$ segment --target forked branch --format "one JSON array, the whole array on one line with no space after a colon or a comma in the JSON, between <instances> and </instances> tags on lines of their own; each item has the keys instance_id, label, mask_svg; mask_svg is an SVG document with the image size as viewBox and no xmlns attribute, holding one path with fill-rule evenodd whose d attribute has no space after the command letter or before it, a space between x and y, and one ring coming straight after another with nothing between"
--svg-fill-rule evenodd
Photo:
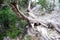
<instances>
[{"instance_id":1,"label":"forked branch","mask_svg":"<svg viewBox=\"0 0 60 40\"><path fill-rule=\"evenodd\" d=\"M31 18L25 15L24 16L24 12L23 14L19 9L18 4L18 0L15 0L14 2L10 4L10 5L12 9L16 14L19 18L26 20L27 20L28 23L31 28L30 20Z\"/></svg>"}]
</instances>

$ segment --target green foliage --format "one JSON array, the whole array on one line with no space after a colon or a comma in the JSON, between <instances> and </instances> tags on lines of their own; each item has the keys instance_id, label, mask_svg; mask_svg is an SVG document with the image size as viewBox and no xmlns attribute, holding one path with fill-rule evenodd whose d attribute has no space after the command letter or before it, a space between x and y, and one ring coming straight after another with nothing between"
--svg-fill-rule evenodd
<instances>
[{"instance_id":1,"label":"green foliage","mask_svg":"<svg viewBox=\"0 0 60 40\"><path fill-rule=\"evenodd\" d=\"M0 30L0 37L2 38L0 40L2 39L4 36L10 36L11 38L14 38L20 34L23 34L24 33L25 26L27 23L26 23L26 20L22 20L20 18L17 17L17 15L8 6L5 6L0 10L0 26L2 24L2 26L0 27L0 29L2 29L2 30ZM4 22L9 24L7 24L8 26L7 26L7 30L5 26L3 26L4 25ZM16 23L19 23L19 26L18 27L16 27ZM3 27L2 26L3 26ZM3 32L4 31L4 32Z\"/></svg>"},{"instance_id":2,"label":"green foliage","mask_svg":"<svg viewBox=\"0 0 60 40\"><path fill-rule=\"evenodd\" d=\"M55 5L53 4L55 3L48 2L45 0L39 0L38 5L39 3L42 7L42 10L44 7L47 11L52 12L50 11L54 10ZM54 1L55 0L53 0L53 1Z\"/></svg>"},{"instance_id":3,"label":"green foliage","mask_svg":"<svg viewBox=\"0 0 60 40\"><path fill-rule=\"evenodd\" d=\"M43 8L46 8L47 7L47 3L46 0L39 0L38 4L41 4Z\"/></svg>"},{"instance_id":4,"label":"green foliage","mask_svg":"<svg viewBox=\"0 0 60 40\"><path fill-rule=\"evenodd\" d=\"M3 40L3 36L4 36L1 32L0 36L0 40Z\"/></svg>"},{"instance_id":5,"label":"green foliage","mask_svg":"<svg viewBox=\"0 0 60 40\"><path fill-rule=\"evenodd\" d=\"M31 40L31 38L28 34L27 39L27 40Z\"/></svg>"},{"instance_id":6,"label":"green foliage","mask_svg":"<svg viewBox=\"0 0 60 40\"><path fill-rule=\"evenodd\" d=\"M20 31L21 30L19 30L15 27L11 26L7 33L7 35L11 37L11 38L15 38L18 34Z\"/></svg>"},{"instance_id":7,"label":"green foliage","mask_svg":"<svg viewBox=\"0 0 60 40\"><path fill-rule=\"evenodd\" d=\"M19 6L20 10L26 10L24 9L28 7L28 0L19 0Z\"/></svg>"}]
</instances>

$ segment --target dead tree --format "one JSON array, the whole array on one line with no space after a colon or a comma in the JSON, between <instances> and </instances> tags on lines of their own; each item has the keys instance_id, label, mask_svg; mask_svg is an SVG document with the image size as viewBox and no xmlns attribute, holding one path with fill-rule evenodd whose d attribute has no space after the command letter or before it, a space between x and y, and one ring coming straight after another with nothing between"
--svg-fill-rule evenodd
<instances>
[{"instance_id":1,"label":"dead tree","mask_svg":"<svg viewBox=\"0 0 60 40\"><path fill-rule=\"evenodd\" d=\"M27 20L28 23L29 25L28 27L30 28L28 30L34 30L35 33L36 33L36 30L40 35L42 37L41 40L53 40L48 37L48 35L47 35L47 29L50 29L51 30L50 28L53 28L54 27L54 30L60 31L58 30L59 29L58 26L56 26L55 22L50 21L48 19L46 20L44 19L44 20L39 19L33 13L31 13L31 11L32 9L30 9L30 4L28 5L28 9L30 12L28 13L30 15L28 16L23 13L23 12L21 12L21 10L19 10L19 6L18 6L18 0L15 0L14 2L9 5L11 8L16 14L20 18L24 20ZM53 25L50 25L50 23ZM44 33L44 31L46 32ZM31 33L34 34L34 33ZM43 27L42 27L43 26ZM40 29L39 28L40 28ZM48 30L49 31L49 30ZM41 33L42 32L42 33ZM41 34L40 33L41 33Z\"/></svg>"}]
</instances>

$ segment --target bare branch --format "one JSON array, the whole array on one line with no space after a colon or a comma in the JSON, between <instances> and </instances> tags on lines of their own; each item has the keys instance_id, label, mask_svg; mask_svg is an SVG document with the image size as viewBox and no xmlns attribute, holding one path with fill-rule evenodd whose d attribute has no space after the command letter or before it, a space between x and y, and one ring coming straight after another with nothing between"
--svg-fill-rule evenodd
<instances>
[{"instance_id":1,"label":"bare branch","mask_svg":"<svg viewBox=\"0 0 60 40\"><path fill-rule=\"evenodd\" d=\"M16 1L10 4L10 5L12 9L16 14L19 18L26 20L27 20L27 21L29 25L29 27L31 27L30 20L33 18L27 17L28 16L24 15L24 13L22 13L19 9L18 4L18 0L14 0Z\"/></svg>"},{"instance_id":2,"label":"bare branch","mask_svg":"<svg viewBox=\"0 0 60 40\"><path fill-rule=\"evenodd\" d=\"M29 0L28 9L29 13L31 10L31 0Z\"/></svg>"},{"instance_id":3,"label":"bare branch","mask_svg":"<svg viewBox=\"0 0 60 40\"><path fill-rule=\"evenodd\" d=\"M23 19L27 19L27 16L23 15L25 14L23 13L19 10L18 4L18 0L15 0L14 2L10 4L10 5L12 9L19 17Z\"/></svg>"}]
</instances>

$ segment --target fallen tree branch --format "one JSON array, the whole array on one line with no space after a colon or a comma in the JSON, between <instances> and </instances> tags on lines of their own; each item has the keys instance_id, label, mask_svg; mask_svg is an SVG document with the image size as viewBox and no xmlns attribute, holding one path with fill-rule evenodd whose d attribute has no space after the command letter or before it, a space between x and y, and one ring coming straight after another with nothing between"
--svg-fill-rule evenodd
<instances>
[{"instance_id":1,"label":"fallen tree branch","mask_svg":"<svg viewBox=\"0 0 60 40\"><path fill-rule=\"evenodd\" d=\"M22 20L27 20L29 27L31 27L31 23L29 22L33 19L31 17L24 15L24 13L19 10L18 4L18 0L16 0L12 3L9 4L11 5L9 5L19 18L24 19Z\"/></svg>"}]
</instances>

